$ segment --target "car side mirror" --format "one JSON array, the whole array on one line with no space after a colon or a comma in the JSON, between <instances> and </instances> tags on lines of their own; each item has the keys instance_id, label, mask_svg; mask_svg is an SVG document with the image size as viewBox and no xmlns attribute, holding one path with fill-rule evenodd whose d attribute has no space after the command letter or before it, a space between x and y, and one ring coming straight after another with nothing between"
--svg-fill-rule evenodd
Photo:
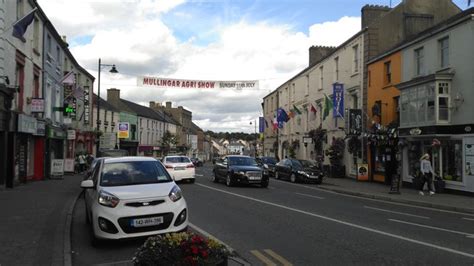
<instances>
[{"instance_id":1,"label":"car side mirror","mask_svg":"<svg viewBox=\"0 0 474 266\"><path fill-rule=\"evenodd\" d=\"M94 184L93 180L85 180L81 182L81 188L85 189L89 189L94 188Z\"/></svg>"}]
</instances>

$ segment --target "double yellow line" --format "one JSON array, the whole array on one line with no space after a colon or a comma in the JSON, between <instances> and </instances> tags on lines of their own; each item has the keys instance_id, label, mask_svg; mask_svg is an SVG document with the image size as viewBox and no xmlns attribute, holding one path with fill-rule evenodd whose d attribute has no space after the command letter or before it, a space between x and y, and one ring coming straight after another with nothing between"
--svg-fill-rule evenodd
<instances>
[{"instance_id":1,"label":"double yellow line","mask_svg":"<svg viewBox=\"0 0 474 266\"><path fill-rule=\"evenodd\" d=\"M293 264L288 261L284 258L273 251L269 249L264 249L263 251L272 258L280 263L281 265L286 266L292 266ZM261 252L257 250L251 250L250 253L254 255L258 259L268 266L276 266L279 264L277 264L268 257L266 256Z\"/></svg>"}]
</instances>

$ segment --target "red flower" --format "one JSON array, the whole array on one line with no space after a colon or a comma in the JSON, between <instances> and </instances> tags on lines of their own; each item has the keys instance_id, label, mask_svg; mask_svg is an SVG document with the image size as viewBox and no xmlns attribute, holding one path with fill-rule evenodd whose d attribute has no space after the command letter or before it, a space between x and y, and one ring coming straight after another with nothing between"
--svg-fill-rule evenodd
<instances>
[{"instance_id":1,"label":"red flower","mask_svg":"<svg viewBox=\"0 0 474 266\"><path fill-rule=\"evenodd\" d=\"M193 245L192 247L191 245L191 250L193 254L198 254L198 248L197 247Z\"/></svg>"},{"instance_id":2,"label":"red flower","mask_svg":"<svg viewBox=\"0 0 474 266\"><path fill-rule=\"evenodd\" d=\"M203 251L202 249L201 254L203 258L207 258L208 257L208 253L204 250Z\"/></svg>"}]
</instances>

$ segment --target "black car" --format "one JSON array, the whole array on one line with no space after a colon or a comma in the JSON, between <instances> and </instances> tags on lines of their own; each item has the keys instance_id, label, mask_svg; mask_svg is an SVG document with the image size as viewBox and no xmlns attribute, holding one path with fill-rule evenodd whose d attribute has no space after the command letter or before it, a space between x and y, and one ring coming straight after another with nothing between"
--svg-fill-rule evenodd
<instances>
[{"instance_id":1,"label":"black car","mask_svg":"<svg viewBox=\"0 0 474 266\"><path fill-rule=\"evenodd\" d=\"M268 187L269 181L269 177L267 172L262 168L258 164L254 157L235 155L229 155L217 160L214 166L213 173L214 173L212 181L214 182L218 182L221 180L225 180L227 186L232 186L238 183L243 184L258 184L265 188Z\"/></svg>"},{"instance_id":2,"label":"black car","mask_svg":"<svg viewBox=\"0 0 474 266\"><path fill-rule=\"evenodd\" d=\"M256 159L259 164L260 165L266 170L268 171L269 176L274 176L275 174L275 167L278 162L278 160L274 157L269 157L265 156L263 157L257 157Z\"/></svg>"},{"instance_id":3,"label":"black car","mask_svg":"<svg viewBox=\"0 0 474 266\"><path fill-rule=\"evenodd\" d=\"M191 158L191 162L193 163L195 167L203 166L203 162L198 158L195 157Z\"/></svg>"},{"instance_id":4,"label":"black car","mask_svg":"<svg viewBox=\"0 0 474 266\"><path fill-rule=\"evenodd\" d=\"M275 170L275 179L285 179L289 180L294 183L297 182L309 182L319 184L321 184L324 176L323 172L321 168L318 163L314 161L293 159L284 159L277 164Z\"/></svg>"}]
</instances>

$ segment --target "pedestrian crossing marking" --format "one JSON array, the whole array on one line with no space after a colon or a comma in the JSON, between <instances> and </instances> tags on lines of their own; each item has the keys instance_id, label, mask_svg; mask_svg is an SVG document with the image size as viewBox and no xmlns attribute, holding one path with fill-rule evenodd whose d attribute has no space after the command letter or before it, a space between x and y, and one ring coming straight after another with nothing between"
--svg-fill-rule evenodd
<instances>
[{"instance_id":1,"label":"pedestrian crossing marking","mask_svg":"<svg viewBox=\"0 0 474 266\"><path fill-rule=\"evenodd\" d=\"M263 251L270 256L270 258L265 255L261 252L257 250L252 250L249 252L253 255L267 266L276 266L282 264L280 265L287 266L293 266L293 264L275 252L270 249L264 249ZM278 262L280 264L276 264L273 260L272 262L272 258Z\"/></svg>"}]
</instances>

